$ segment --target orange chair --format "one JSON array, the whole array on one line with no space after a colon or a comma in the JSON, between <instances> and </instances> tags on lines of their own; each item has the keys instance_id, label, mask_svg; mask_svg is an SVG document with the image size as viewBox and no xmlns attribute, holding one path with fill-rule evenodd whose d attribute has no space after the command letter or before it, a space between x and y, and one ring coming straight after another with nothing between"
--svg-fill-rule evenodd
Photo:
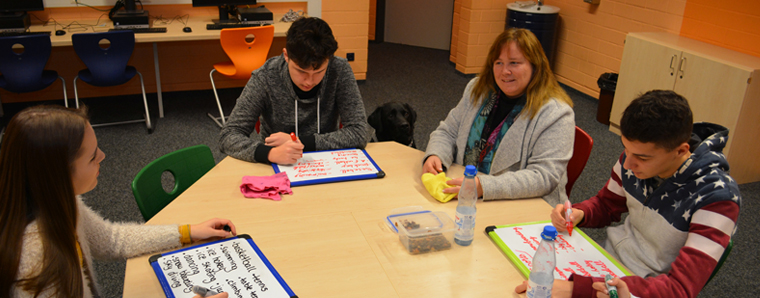
<instances>
[{"instance_id":1,"label":"orange chair","mask_svg":"<svg viewBox=\"0 0 760 298\"><path fill-rule=\"evenodd\" d=\"M575 128L575 134L573 154L567 165L567 171L568 181L566 185L566 193L569 198L573 185L584 169L590 155L593 145L593 138L577 126Z\"/></svg>"},{"instance_id":2,"label":"orange chair","mask_svg":"<svg viewBox=\"0 0 760 298\"><path fill-rule=\"evenodd\" d=\"M222 107L218 96L213 77L213 72L218 72L227 77L234 79L250 79L252 71L262 66L266 61L274 36L274 26L262 26L260 27L250 27L222 29L220 35L220 41L223 49L231 61L214 64L214 69L211 70L210 75L212 86L220 114L220 117L215 117L210 113L207 114L216 122L218 126L222 127L226 122ZM249 40L252 35L254 40Z\"/></svg>"}]
</instances>

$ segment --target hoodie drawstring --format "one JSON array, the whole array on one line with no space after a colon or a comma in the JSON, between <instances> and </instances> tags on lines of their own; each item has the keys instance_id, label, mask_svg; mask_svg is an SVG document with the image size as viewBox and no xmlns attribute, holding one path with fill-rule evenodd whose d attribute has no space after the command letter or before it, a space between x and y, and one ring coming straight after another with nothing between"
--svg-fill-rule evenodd
<instances>
[{"instance_id":1,"label":"hoodie drawstring","mask_svg":"<svg viewBox=\"0 0 760 298\"><path fill-rule=\"evenodd\" d=\"M320 123L321 125L320 116L320 104L321 96L317 96L317 134L320 134ZM298 101L296 98L295 103L295 131L296 137L299 137L298 126Z\"/></svg>"}]
</instances>

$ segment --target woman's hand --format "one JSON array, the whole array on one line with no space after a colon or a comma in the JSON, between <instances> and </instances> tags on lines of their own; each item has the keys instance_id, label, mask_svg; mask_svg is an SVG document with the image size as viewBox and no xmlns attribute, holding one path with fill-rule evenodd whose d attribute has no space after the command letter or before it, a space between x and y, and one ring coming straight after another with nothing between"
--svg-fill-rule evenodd
<instances>
[{"instance_id":1,"label":"woman's hand","mask_svg":"<svg viewBox=\"0 0 760 298\"><path fill-rule=\"evenodd\" d=\"M552 225L556 228L558 232L567 232L565 213L565 208L563 204L558 204L550 214ZM584 213L581 209L572 208L571 218L574 227L578 225L584 218Z\"/></svg>"},{"instance_id":2,"label":"woman's hand","mask_svg":"<svg viewBox=\"0 0 760 298\"><path fill-rule=\"evenodd\" d=\"M190 230L190 235L192 240L197 241L217 237L223 238L227 237L231 232L233 236L237 235L235 226L229 219L223 219L215 218L195 225L191 225ZM225 226L229 226L230 232L225 231L224 228Z\"/></svg>"},{"instance_id":3,"label":"woman's hand","mask_svg":"<svg viewBox=\"0 0 760 298\"><path fill-rule=\"evenodd\" d=\"M456 186L449 188L443 189L443 193L459 193L464 177L460 177L460 178L453 179L446 182L449 185ZM478 194L478 198L483 196L483 190L478 177L476 175L475 180L476 186Z\"/></svg>"},{"instance_id":4,"label":"woman's hand","mask_svg":"<svg viewBox=\"0 0 760 298\"><path fill-rule=\"evenodd\" d=\"M435 156L436 155L432 155L428 157L423 166L423 173L430 173L434 175L436 175L444 170L442 168L442 163L439 157Z\"/></svg>"},{"instance_id":5,"label":"woman's hand","mask_svg":"<svg viewBox=\"0 0 760 298\"><path fill-rule=\"evenodd\" d=\"M617 287L618 295L619 298L630 298L631 294L628 288L626 283L619 278L616 277L609 281L609 284ZM597 298L610 298L606 285L602 282L593 282L592 286L597 292Z\"/></svg>"}]
</instances>

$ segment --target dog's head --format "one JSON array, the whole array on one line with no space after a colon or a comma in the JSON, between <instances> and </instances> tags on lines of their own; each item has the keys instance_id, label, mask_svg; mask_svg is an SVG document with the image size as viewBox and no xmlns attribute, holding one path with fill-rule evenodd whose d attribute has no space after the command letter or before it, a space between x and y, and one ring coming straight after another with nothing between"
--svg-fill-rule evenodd
<instances>
[{"instance_id":1,"label":"dog's head","mask_svg":"<svg viewBox=\"0 0 760 298\"><path fill-rule=\"evenodd\" d=\"M405 145L413 144L414 126L417 116L416 112L408 103L390 102L382 105L375 110L368 118L368 122L375 130L378 141L395 141Z\"/></svg>"}]
</instances>

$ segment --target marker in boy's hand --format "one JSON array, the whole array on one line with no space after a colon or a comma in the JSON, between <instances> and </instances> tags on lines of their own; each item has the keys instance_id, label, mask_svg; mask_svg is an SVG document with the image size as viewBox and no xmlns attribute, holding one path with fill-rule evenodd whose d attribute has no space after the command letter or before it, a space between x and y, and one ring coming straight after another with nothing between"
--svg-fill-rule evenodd
<instances>
[{"instance_id":1,"label":"marker in boy's hand","mask_svg":"<svg viewBox=\"0 0 760 298\"><path fill-rule=\"evenodd\" d=\"M616 277L612 278L608 274L604 282L593 282L592 287L597 291L597 297L602 298L631 298L632 296L628 288L626 283L621 279Z\"/></svg>"}]
</instances>

